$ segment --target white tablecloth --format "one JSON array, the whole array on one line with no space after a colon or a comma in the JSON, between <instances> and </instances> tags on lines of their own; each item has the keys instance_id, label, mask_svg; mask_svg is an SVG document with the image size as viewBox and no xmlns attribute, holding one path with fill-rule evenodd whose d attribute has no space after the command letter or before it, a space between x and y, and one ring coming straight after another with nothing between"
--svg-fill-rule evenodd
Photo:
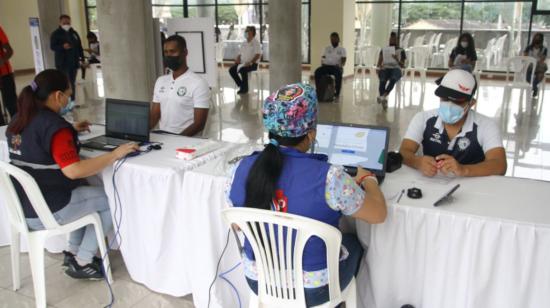
<instances>
[{"instance_id":1,"label":"white tablecloth","mask_svg":"<svg viewBox=\"0 0 550 308\"><path fill-rule=\"evenodd\" d=\"M407 303L423 308L438 307L550 307L550 192L550 183L546 182L500 177L489 177L454 180L448 183L444 180L432 180L422 177L415 170L405 167L395 173L388 175L382 187L387 198L393 198L390 203L387 222L369 228L366 224L358 223L358 233L362 242L369 245L367 257L362 265L358 279L360 301L363 307L398 307ZM436 208L432 206L433 202L456 183L461 184L453 202ZM397 205L395 197L399 191L414 186L421 188L425 196L419 200L413 200L404 195Z\"/></svg>"},{"instance_id":2,"label":"white tablecloth","mask_svg":"<svg viewBox=\"0 0 550 308\"><path fill-rule=\"evenodd\" d=\"M163 142L163 149L128 159L116 174L116 183L121 202L121 206L115 207L112 178L113 167L106 168L101 175L109 200L112 214L120 219L120 248L125 264L132 279L143 284L154 291L180 297L192 293L195 305L199 307L206 307L208 299L208 289L215 276L216 267L226 241L228 228L221 220L220 210L226 207L224 193L226 179L227 161L235 156L250 153L252 146L220 143L220 148L192 161L183 161L175 158L175 149L207 141L194 138L151 134L151 140ZM247 305L248 290L242 271L242 267L238 266L235 270L223 276L238 288L238 296L225 280L217 279L212 290L211 307L238 307L238 300L242 301L242 308ZM231 235L226 253L220 264L220 274L237 265L240 261L233 236ZM101 151L91 151L83 150L81 154L89 157L100 155ZM95 126L87 138L100 134L103 128ZM2 227L7 223L7 217L0 217ZM5 138L1 138L3 143L0 148L5 148ZM5 230L0 229L0 240Z\"/></svg>"}]
</instances>

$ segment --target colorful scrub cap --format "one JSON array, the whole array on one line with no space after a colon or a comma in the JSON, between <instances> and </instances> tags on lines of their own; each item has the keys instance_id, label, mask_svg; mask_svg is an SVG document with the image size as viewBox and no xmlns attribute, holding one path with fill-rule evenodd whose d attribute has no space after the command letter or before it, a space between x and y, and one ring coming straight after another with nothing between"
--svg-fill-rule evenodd
<instances>
[{"instance_id":1,"label":"colorful scrub cap","mask_svg":"<svg viewBox=\"0 0 550 308\"><path fill-rule=\"evenodd\" d=\"M308 131L316 127L317 119L317 99L315 89L308 84L297 83L284 86L275 92L264 101L263 110L262 109L264 125L268 131L281 137L300 137L306 135Z\"/></svg>"}]
</instances>

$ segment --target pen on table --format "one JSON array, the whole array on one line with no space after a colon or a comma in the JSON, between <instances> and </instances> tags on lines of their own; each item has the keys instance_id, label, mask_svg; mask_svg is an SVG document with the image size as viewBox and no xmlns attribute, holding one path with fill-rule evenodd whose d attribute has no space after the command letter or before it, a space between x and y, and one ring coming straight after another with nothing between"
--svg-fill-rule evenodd
<instances>
[{"instance_id":1,"label":"pen on table","mask_svg":"<svg viewBox=\"0 0 550 308\"><path fill-rule=\"evenodd\" d=\"M406 190L402 189L397 199L396 203L399 203L400 200L405 191Z\"/></svg>"}]
</instances>

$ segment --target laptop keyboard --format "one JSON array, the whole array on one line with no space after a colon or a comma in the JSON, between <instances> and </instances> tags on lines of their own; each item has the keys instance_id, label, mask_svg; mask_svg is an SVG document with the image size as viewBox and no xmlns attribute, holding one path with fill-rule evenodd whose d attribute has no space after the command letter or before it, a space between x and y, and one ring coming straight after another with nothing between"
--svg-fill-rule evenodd
<instances>
[{"instance_id":1,"label":"laptop keyboard","mask_svg":"<svg viewBox=\"0 0 550 308\"><path fill-rule=\"evenodd\" d=\"M109 145L114 145L116 146L130 142L131 141L121 139L103 136L99 136L99 137L93 139L94 143L95 142L101 143Z\"/></svg>"}]
</instances>

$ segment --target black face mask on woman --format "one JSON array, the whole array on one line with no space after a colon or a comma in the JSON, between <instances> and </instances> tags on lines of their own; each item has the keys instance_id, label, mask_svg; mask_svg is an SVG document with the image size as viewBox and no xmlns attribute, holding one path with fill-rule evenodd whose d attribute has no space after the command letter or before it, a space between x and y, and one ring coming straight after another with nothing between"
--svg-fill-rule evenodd
<instances>
[{"instance_id":1,"label":"black face mask on woman","mask_svg":"<svg viewBox=\"0 0 550 308\"><path fill-rule=\"evenodd\" d=\"M183 62L180 56L165 56L164 59L164 65L170 69L170 70L174 71L178 69L182 66Z\"/></svg>"}]
</instances>

